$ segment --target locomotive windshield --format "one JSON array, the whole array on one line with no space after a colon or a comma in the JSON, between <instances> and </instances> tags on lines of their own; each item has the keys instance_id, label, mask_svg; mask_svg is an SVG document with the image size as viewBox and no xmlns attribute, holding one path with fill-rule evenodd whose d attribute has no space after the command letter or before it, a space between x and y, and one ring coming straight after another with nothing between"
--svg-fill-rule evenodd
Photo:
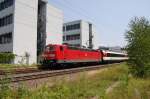
<instances>
[{"instance_id":1,"label":"locomotive windshield","mask_svg":"<svg viewBox=\"0 0 150 99\"><path fill-rule=\"evenodd\" d=\"M46 49L46 51L54 51L55 50L55 46L47 46Z\"/></svg>"}]
</instances>

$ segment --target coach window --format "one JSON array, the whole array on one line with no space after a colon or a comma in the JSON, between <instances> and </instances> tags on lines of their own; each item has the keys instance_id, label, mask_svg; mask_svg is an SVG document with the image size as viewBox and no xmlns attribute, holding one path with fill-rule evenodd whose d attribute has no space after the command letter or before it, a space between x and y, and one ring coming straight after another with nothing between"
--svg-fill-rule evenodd
<instances>
[{"instance_id":1,"label":"coach window","mask_svg":"<svg viewBox=\"0 0 150 99\"><path fill-rule=\"evenodd\" d=\"M124 55L117 54L109 53L106 55L109 57L124 57Z\"/></svg>"}]
</instances>

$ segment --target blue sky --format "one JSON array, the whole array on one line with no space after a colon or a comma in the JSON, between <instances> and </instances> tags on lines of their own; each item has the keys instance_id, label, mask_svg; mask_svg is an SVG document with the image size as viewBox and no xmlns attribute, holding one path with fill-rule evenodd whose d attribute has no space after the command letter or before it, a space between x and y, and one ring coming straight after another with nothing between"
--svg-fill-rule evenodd
<instances>
[{"instance_id":1,"label":"blue sky","mask_svg":"<svg viewBox=\"0 0 150 99\"><path fill-rule=\"evenodd\" d=\"M75 20L82 19L86 21L90 21L91 22L96 26L97 32L95 35L95 46L101 45L108 46L125 46L126 44L126 42L124 38L125 31L128 29L128 24L131 19L135 16L142 17L140 16L144 16L149 19L150 15L150 0L49 0L49 3L57 7L58 8L62 9L62 10L64 14L64 22Z\"/></svg>"}]
</instances>

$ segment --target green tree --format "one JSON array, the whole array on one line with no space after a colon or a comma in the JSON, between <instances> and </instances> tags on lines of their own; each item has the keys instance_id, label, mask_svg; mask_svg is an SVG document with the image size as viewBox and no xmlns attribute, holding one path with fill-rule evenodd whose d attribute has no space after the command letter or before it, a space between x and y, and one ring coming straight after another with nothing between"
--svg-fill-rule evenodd
<instances>
[{"instance_id":1,"label":"green tree","mask_svg":"<svg viewBox=\"0 0 150 99\"><path fill-rule=\"evenodd\" d=\"M127 46L127 50L129 58L129 59L128 63L130 67L130 72L135 76L139 77L143 77L150 76L150 22L145 17L141 17L139 18L135 17L134 19L130 21L129 25L129 29L126 33L126 39L128 43Z\"/></svg>"}]
</instances>

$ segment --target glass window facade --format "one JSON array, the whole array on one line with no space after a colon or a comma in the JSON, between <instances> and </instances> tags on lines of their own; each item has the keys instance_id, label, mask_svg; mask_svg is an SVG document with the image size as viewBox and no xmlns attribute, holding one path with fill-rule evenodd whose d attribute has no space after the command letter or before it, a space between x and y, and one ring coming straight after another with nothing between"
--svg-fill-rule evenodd
<instances>
[{"instance_id":1,"label":"glass window facade","mask_svg":"<svg viewBox=\"0 0 150 99\"><path fill-rule=\"evenodd\" d=\"M73 35L67 35L66 37L66 41L75 40L79 40L80 38L80 34L77 34Z\"/></svg>"},{"instance_id":2,"label":"glass window facade","mask_svg":"<svg viewBox=\"0 0 150 99\"><path fill-rule=\"evenodd\" d=\"M73 30L80 29L80 23L77 24L69 25L66 26L66 29L64 26L63 31L68 31Z\"/></svg>"},{"instance_id":3,"label":"glass window facade","mask_svg":"<svg viewBox=\"0 0 150 99\"><path fill-rule=\"evenodd\" d=\"M13 23L13 14L9 14L11 15L8 15L4 17L0 18L0 27L3 27Z\"/></svg>"},{"instance_id":4,"label":"glass window facade","mask_svg":"<svg viewBox=\"0 0 150 99\"><path fill-rule=\"evenodd\" d=\"M1 11L13 5L14 1L15 0L4 0L4 1L0 3L0 11Z\"/></svg>"},{"instance_id":5,"label":"glass window facade","mask_svg":"<svg viewBox=\"0 0 150 99\"><path fill-rule=\"evenodd\" d=\"M0 35L0 44L7 44L12 42L12 32L11 32L9 33L8 33Z\"/></svg>"}]
</instances>

